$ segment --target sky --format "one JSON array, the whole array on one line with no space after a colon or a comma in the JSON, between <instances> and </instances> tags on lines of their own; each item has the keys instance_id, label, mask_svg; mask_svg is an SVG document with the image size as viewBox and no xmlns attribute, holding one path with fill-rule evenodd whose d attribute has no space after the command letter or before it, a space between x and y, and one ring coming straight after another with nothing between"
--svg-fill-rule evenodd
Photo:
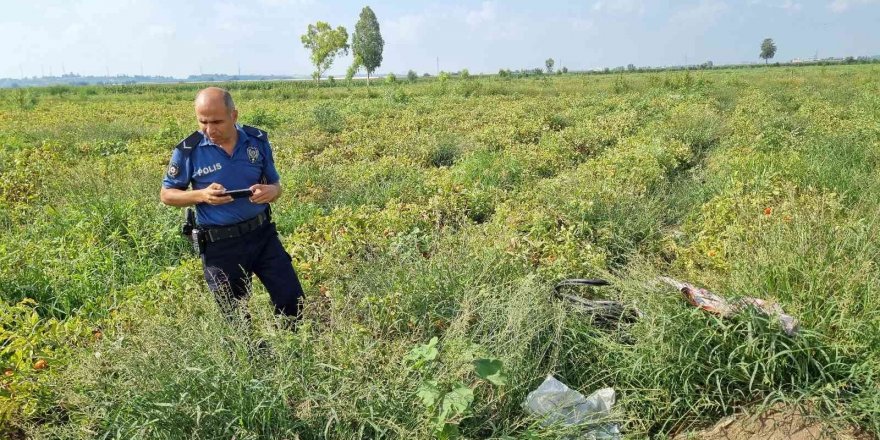
<instances>
[{"instance_id":1,"label":"sky","mask_svg":"<svg viewBox=\"0 0 880 440\"><path fill-rule=\"evenodd\" d=\"M143 74L182 77L197 73L308 75L313 69L300 39L310 22L326 21L334 27L344 25L351 34L362 7L369 5L377 15L385 44L382 64L376 72L415 72L436 74L438 70L495 73L501 68L516 69L542 67L546 58L554 58L557 68L580 70L629 65L650 66L697 64L710 60L717 64L758 62L761 40L773 37L778 49L774 60L837 56L880 55L880 0L611 0L379 1L259 0L0 0L0 77L15 78L74 72L83 75ZM327 73L342 77L352 57L339 57Z\"/></svg>"}]
</instances>

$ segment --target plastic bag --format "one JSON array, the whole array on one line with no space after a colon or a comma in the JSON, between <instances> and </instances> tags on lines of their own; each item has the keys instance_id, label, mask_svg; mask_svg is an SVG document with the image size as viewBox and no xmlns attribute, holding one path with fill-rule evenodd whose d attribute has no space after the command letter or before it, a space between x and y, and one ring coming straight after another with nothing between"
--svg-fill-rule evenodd
<instances>
[{"instance_id":1,"label":"plastic bag","mask_svg":"<svg viewBox=\"0 0 880 440\"><path fill-rule=\"evenodd\" d=\"M619 425L605 422L611 414L611 410L615 400L615 391L611 388L604 388L596 391L586 398L580 393L571 389L549 374L544 382L527 396L524 406L528 413L542 418L542 424L547 426L560 424L566 426L595 423L578 438L590 440L616 440L620 439Z\"/></svg>"}]
</instances>

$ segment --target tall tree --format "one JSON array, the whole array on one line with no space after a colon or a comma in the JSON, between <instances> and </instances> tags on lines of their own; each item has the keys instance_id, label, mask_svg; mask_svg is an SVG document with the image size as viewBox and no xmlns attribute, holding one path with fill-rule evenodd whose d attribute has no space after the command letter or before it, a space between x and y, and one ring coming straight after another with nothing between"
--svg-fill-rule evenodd
<instances>
[{"instance_id":1,"label":"tall tree","mask_svg":"<svg viewBox=\"0 0 880 440\"><path fill-rule=\"evenodd\" d=\"M361 65L355 67L364 67L367 73L368 84L369 84L370 76L382 63L382 54L384 45L384 41L381 35L379 24L375 15L369 6L362 8L352 39L352 47L356 60L358 57Z\"/></svg>"},{"instance_id":2,"label":"tall tree","mask_svg":"<svg viewBox=\"0 0 880 440\"><path fill-rule=\"evenodd\" d=\"M348 54L349 47L348 42L348 33L345 27L339 26L335 30L326 22L319 21L315 24L309 24L307 33L301 36L301 40L305 48L309 49L311 53L310 59L316 70L313 74L313 77L317 83L321 76L332 64L336 56L340 54Z\"/></svg>"},{"instance_id":3,"label":"tall tree","mask_svg":"<svg viewBox=\"0 0 880 440\"><path fill-rule=\"evenodd\" d=\"M362 62L359 56L355 54L352 64L348 67L346 75L346 80L350 83L354 76L357 72L362 66Z\"/></svg>"},{"instance_id":4,"label":"tall tree","mask_svg":"<svg viewBox=\"0 0 880 440\"><path fill-rule=\"evenodd\" d=\"M548 58L545 62L546 69L548 74L552 74L555 62L552 58Z\"/></svg>"},{"instance_id":5,"label":"tall tree","mask_svg":"<svg viewBox=\"0 0 880 440\"><path fill-rule=\"evenodd\" d=\"M765 60L765 65L767 64L769 59L773 58L775 54L777 49L773 39L769 38L765 38L761 45L761 50L760 57Z\"/></svg>"}]
</instances>

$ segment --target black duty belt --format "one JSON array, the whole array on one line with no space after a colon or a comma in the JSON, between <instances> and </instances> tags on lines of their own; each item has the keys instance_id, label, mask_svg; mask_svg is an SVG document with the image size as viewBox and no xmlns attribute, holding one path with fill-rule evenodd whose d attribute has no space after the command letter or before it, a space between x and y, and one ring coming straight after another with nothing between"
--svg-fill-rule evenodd
<instances>
[{"instance_id":1,"label":"black duty belt","mask_svg":"<svg viewBox=\"0 0 880 440\"><path fill-rule=\"evenodd\" d=\"M204 233L205 237L208 242L215 242L227 239L239 237L255 230L270 222L270 216L265 211L251 219L242 222L227 226L208 227L204 229Z\"/></svg>"}]
</instances>

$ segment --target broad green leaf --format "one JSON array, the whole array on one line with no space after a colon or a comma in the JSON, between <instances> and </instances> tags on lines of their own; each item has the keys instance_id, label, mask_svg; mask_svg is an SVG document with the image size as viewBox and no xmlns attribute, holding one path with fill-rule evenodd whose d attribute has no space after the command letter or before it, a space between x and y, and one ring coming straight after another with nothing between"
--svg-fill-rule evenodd
<instances>
[{"instance_id":1,"label":"broad green leaf","mask_svg":"<svg viewBox=\"0 0 880 440\"><path fill-rule=\"evenodd\" d=\"M431 407L436 403L440 396L440 392L437 381L430 380L422 383L417 392L417 396L421 399L423 404L427 407Z\"/></svg>"},{"instance_id":2,"label":"broad green leaf","mask_svg":"<svg viewBox=\"0 0 880 440\"><path fill-rule=\"evenodd\" d=\"M474 399L473 390L468 387L461 386L444 395L441 407L441 416L444 421L447 419L463 414L470 406Z\"/></svg>"},{"instance_id":3,"label":"broad green leaf","mask_svg":"<svg viewBox=\"0 0 880 440\"><path fill-rule=\"evenodd\" d=\"M436 359L438 352L436 346L438 342L438 337L434 337L426 344L420 345L411 350L404 358L407 361L419 362L430 361Z\"/></svg>"},{"instance_id":4,"label":"broad green leaf","mask_svg":"<svg viewBox=\"0 0 880 440\"><path fill-rule=\"evenodd\" d=\"M499 386L507 384L507 377L503 367L502 361L492 358L488 358L486 359L478 359L473 362L476 374L481 378Z\"/></svg>"},{"instance_id":5,"label":"broad green leaf","mask_svg":"<svg viewBox=\"0 0 880 440\"><path fill-rule=\"evenodd\" d=\"M443 440L448 440L460 438L460 434L457 425L446 423L443 427L437 434L438 439Z\"/></svg>"}]
</instances>

